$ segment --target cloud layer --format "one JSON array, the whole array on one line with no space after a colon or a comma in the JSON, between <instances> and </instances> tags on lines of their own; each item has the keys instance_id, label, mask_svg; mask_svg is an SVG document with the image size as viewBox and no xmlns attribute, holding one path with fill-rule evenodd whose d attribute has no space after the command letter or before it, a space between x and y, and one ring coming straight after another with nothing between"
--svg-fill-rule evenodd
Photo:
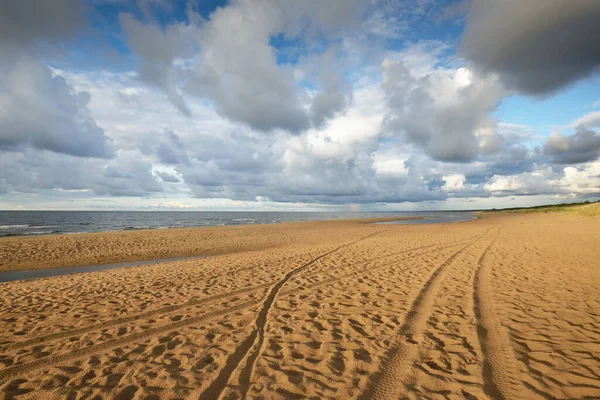
<instances>
[{"instance_id":1,"label":"cloud layer","mask_svg":"<svg viewBox=\"0 0 600 400\"><path fill-rule=\"evenodd\" d=\"M469 10L461 50L466 59L458 58L452 43L460 38L414 39L424 20L433 25L458 13L448 12L427 2L313 1L237 0L202 17L190 6L181 20L155 18L155 12L172 12L174 5L160 9L142 1L140 9L124 9L114 18L130 63L127 68L72 68L68 60L82 32L92 32L80 2L60 1L45 15L29 12L17 4L2 5L0 49L11 56L0 59L0 206L27 199L93 204L92 200L119 198L123 205L155 199L178 208L197 201L217 204L360 204L380 209L391 203L422 203L422 207L471 208L501 204L531 195L541 202L600 197L600 141L598 112L583 108L570 124L541 129L500 120L495 111L505 98L517 92L536 96L549 94L593 73L599 65L598 54L581 32L598 30L587 18L596 15L597 3L584 0L566 10L564 1L514 3L512 8L498 2L475 0ZM506 21L516 21L514 29L506 29ZM551 50L545 43L556 42Z\"/></svg>"}]
</instances>

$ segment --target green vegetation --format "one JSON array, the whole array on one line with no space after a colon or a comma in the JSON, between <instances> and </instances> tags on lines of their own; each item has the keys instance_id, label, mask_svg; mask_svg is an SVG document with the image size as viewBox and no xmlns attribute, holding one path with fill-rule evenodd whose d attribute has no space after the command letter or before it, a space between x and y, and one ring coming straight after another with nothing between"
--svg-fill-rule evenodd
<instances>
[{"instance_id":1,"label":"green vegetation","mask_svg":"<svg viewBox=\"0 0 600 400\"><path fill-rule=\"evenodd\" d=\"M587 216L600 216L600 201L591 202L587 201L583 203L571 203L552 205L546 205L530 207L501 209L498 210L494 209L490 212L519 213L537 213L560 212L572 215Z\"/></svg>"}]
</instances>

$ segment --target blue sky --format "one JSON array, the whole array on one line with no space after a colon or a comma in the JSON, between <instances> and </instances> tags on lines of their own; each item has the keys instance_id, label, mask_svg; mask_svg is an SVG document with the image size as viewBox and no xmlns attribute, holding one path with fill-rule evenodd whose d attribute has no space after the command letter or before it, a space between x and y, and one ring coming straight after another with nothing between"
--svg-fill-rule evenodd
<instances>
[{"instance_id":1,"label":"blue sky","mask_svg":"<svg viewBox=\"0 0 600 400\"><path fill-rule=\"evenodd\" d=\"M201 1L137 0L57 0L51 4L38 0L27 6L15 3L1 5L0 51L7 55L0 64L0 192L0 209L304 209L308 210L335 209L391 210L481 208L591 200L600 197L600 55L591 38L600 29L581 16L600 15L600 2L586 0L574 4L560 0L525 8L518 1L350 0L315 1L269 0ZM559 17L551 21L543 18L543 7L554 8Z\"/></svg>"},{"instance_id":2,"label":"blue sky","mask_svg":"<svg viewBox=\"0 0 600 400\"><path fill-rule=\"evenodd\" d=\"M499 119L518 124L526 125L543 129L548 136L552 127L560 127L568 124L582 115L592 111L600 93L600 80L596 78L591 78L577 83L571 87L548 97L540 98L515 95L504 98L496 111L496 115Z\"/></svg>"}]
</instances>

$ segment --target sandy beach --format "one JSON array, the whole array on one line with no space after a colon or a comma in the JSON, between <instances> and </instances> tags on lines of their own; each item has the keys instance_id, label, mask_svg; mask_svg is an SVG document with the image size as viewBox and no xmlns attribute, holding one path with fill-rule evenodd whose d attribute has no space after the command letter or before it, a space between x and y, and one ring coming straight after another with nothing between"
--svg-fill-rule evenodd
<instances>
[{"instance_id":1,"label":"sandy beach","mask_svg":"<svg viewBox=\"0 0 600 400\"><path fill-rule=\"evenodd\" d=\"M5 271L206 254L210 257L107 271L0 284L0 394L5 399L233 399L244 398L271 399L493 399L600 398L600 222L598 218L544 213L536 214L488 214L476 221L436 225L380 225L359 221L331 221L211 228L124 232L0 239L0 268Z\"/></svg>"}]
</instances>

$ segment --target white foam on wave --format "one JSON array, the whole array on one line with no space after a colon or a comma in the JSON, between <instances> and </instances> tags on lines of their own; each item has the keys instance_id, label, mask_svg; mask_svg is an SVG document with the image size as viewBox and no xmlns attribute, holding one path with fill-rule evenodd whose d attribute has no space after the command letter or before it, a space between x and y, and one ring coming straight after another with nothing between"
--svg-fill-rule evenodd
<instances>
[{"instance_id":1,"label":"white foam on wave","mask_svg":"<svg viewBox=\"0 0 600 400\"><path fill-rule=\"evenodd\" d=\"M25 224L16 224L14 225L0 225L0 229L20 229L29 227L31 225Z\"/></svg>"}]
</instances>

